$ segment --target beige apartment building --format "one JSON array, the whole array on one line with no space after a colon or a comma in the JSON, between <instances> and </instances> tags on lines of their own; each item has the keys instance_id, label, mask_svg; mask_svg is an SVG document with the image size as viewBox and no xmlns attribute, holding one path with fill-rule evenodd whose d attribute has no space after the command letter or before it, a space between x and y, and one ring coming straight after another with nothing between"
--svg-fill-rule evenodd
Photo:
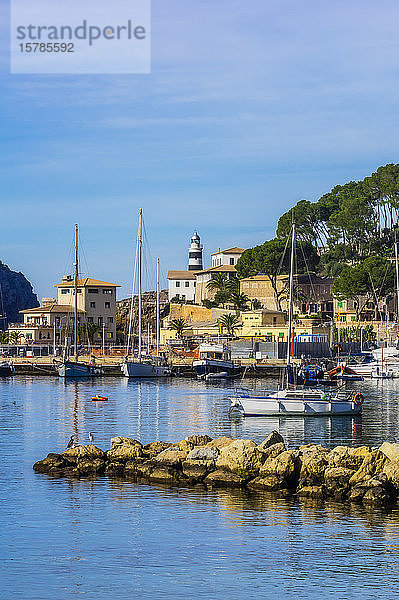
<instances>
[{"instance_id":1,"label":"beige apartment building","mask_svg":"<svg viewBox=\"0 0 399 600\"><path fill-rule=\"evenodd\" d=\"M24 317L24 323L9 326L9 333L19 334L19 344L28 344L59 345L63 345L67 337L71 343L74 318L74 301L75 293L73 277L68 276L63 278L61 283L54 286L58 289L58 298L44 298L41 307L21 311ZM104 339L106 345L113 345L116 340L116 289L121 286L89 278L79 279L77 289L78 321L82 325L83 337L82 343L87 343L87 336L84 325L95 325L97 330L92 335L92 342L98 344Z\"/></svg>"}]
</instances>

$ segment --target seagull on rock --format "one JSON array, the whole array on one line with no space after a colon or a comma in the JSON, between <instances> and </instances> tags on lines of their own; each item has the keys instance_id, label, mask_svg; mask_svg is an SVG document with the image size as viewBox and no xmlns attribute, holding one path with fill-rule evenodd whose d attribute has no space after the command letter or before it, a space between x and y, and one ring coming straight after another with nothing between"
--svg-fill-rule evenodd
<instances>
[{"instance_id":1,"label":"seagull on rock","mask_svg":"<svg viewBox=\"0 0 399 600\"><path fill-rule=\"evenodd\" d=\"M94 442L94 438L93 433L89 432L89 439L92 444Z\"/></svg>"},{"instance_id":2,"label":"seagull on rock","mask_svg":"<svg viewBox=\"0 0 399 600\"><path fill-rule=\"evenodd\" d=\"M73 435L72 435L69 441L66 449L69 449L74 447L75 446L74 437Z\"/></svg>"}]
</instances>

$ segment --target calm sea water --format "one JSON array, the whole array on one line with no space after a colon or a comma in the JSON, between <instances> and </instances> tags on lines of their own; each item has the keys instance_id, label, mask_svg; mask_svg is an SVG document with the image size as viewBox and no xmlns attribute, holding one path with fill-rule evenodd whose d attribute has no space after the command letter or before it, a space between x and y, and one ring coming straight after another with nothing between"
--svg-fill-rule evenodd
<instances>
[{"instance_id":1,"label":"calm sea water","mask_svg":"<svg viewBox=\"0 0 399 600\"><path fill-rule=\"evenodd\" d=\"M102 477L95 480L52 479L32 472L32 464L50 451L62 451L72 433L87 444L89 431L94 432L95 443L106 450L113 435L128 435L146 442L157 440L176 441L194 433L250 438L258 442L277 428L291 446L315 441L331 447L338 444L378 445L384 440L399 441L399 381L358 383L367 400L362 418L229 419L227 396L231 388L178 379L165 382L130 382L114 379L67 383L49 378L16 378L0 380L0 518L1 570L0 599L9 600L85 599L91 600L204 598L208 599L277 598L397 598L399 582L399 510L381 511L336 504L321 506L277 499L262 494L148 486ZM90 402L95 392L109 396L107 404Z\"/></svg>"}]
</instances>

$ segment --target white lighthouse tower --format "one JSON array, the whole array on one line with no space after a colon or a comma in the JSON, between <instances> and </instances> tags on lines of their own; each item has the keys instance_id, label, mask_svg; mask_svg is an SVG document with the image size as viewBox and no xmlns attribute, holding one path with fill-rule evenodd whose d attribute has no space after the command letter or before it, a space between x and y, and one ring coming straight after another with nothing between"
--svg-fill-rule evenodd
<instances>
[{"instance_id":1,"label":"white lighthouse tower","mask_svg":"<svg viewBox=\"0 0 399 600\"><path fill-rule=\"evenodd\" d=\"M200 238L197 232L194 233L190 240L189 250L189 254L188 271L195 271L202 270L203 268L202 253L203 247L200 242Z\"/></svg>"}]
</instances>

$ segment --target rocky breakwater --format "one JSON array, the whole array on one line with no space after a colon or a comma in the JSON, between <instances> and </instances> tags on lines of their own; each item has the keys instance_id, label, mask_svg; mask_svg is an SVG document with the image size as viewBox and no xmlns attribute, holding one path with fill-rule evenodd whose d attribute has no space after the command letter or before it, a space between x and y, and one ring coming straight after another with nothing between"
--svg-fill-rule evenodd
<instances>
[{"instance_id":1,"label":"rocky breakwater","mask_svg":"<svg viewBox=\"0 0 399 600\"><path fill-rule=\"evenodd\" d=\"M289 450L279 432L274 432L259 445L250 440L225 437L213 439L208 436L192 435L177 443L154 442L144 445L138 441L127 437L112 437L110 450L104 451L93 445L73 447L61 453L51 453L44 459L34 464L33 468L36 473L45 473L56 477L63 476L81 477L103 475L116 476L147 482L161 482L173 485L192 485L238 487L275 492L286 495L296 495L301 498L328 499L375 505L386 505L396 502L399 496L399 444L385 442L378 448L337 446L331 450L319 445L310 444Z\"/></svg>"}]
</instances>

